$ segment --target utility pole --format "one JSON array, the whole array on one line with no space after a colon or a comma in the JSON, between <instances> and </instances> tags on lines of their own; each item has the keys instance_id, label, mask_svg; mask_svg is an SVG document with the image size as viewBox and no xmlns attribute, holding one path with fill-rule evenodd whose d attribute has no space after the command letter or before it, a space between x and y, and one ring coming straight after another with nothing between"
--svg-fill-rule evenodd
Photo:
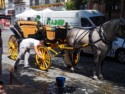
<instances>
[{"instance_id":1,"label":"utility pole","mask_svg":"<svg viewBox=\"0 0 125 94\"><path fill-rule=\"evenodd\" d=\"M121 0L121 17L125 17L125 10L124 12L125 8L125 0Z\"/></svg>"}]
</instances>

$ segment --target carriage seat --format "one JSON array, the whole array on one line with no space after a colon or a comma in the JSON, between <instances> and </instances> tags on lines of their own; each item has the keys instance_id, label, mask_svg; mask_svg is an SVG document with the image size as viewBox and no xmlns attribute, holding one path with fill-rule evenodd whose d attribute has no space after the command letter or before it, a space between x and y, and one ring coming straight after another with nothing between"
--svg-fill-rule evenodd
<instances>
[{"instance_id":1,"label":"carriage seat","mask_svg":"<svg viewBox=\"0 0 125 94\"><path fill-rule=\"evenodd\" d=\"M37 25L37 22L35 21L25 21L21 20L17 22L18 25L21 29L25 38L28 37L29 34L36 34L36 33L38 29L36 25Z\"/></svg>"},{"instance_id":2,"label":"carriage seat","mask_svg":"<svg viewBox=\"0 0 125 94\"><path fill-rule=\"evenodd\" d=\"M55 38L55 27L52 27L48 25L45 26L46 31L46 35L48 40L54 40Z\"/></svg>"}]
</instances>

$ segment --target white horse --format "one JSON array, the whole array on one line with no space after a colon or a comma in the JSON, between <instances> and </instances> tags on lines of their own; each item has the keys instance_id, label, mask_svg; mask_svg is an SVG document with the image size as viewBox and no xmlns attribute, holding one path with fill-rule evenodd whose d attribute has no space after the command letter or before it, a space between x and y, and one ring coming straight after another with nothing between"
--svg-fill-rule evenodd
<instances>
[{"instance_id":1,"label":"white horse","mask_svg":"<svg viewBox=\"0 0 125 94\"><path fill-rule=\"evenodd\" d=\"M99 79L103 78L102 73L102 71L103 61L112 45L112 42L118 37L124 38L125 40L125 30L124 32L125 19L121 18L120 19L116 19L106 22L102 25L98 27L96 27L92 29L87 29L89 30L80 28L74 28L69 31L68 30L67 37L67 45L70 46L74 47L74 50L75 52L78 51L82 48L82 49L87 50L91 47L94 54L94 65L93 74L93 78L96 79L98 78ZM69 54L69 57L72 62L73 67L71 68L76 69L76 64L73 62L75 62L72 55L70 55L71 54L73 53L71 50ZM88 46L83 46L83 45L87 45Z\"/></svg>"}]
</instances>

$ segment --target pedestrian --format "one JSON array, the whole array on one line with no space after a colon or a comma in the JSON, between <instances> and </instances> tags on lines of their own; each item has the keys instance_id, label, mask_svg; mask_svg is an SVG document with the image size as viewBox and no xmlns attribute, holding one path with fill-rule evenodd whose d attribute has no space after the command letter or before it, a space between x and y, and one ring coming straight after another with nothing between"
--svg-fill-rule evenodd
<instances>
[{"instance_id":1,"label":"pedestrian","mask_svg":"<svg viewBox=\"0 0 125 94\"><path fill-rule=\"evenodd\" d=\"M2 57L3 49L2 45L3 43L2 38L2 34L1 36L2 31L0 27L0 79L2 75Z\"/></svg>"},{"instance_id":2,"label":"pedestrian","mask_svg":"<svg viewBox=\"0 0 125 94\"><path fill-rule=\"evenodd\" d=\"M17 65L18 67L19 62L22 58L23 55L24 57L24 68L28 68L29 66L28 60L30 55L30 48L32 48L33 47L35 51L35 53L39 56L37 57L41 58L41 54L38 50L37 47L39 46L43 46L43 40L40 41L32 38L25 38L27 39L23 39L20 44L18 57L17 58L14 66L15 72L17 69Z\"/></svg>"}]
</instances>

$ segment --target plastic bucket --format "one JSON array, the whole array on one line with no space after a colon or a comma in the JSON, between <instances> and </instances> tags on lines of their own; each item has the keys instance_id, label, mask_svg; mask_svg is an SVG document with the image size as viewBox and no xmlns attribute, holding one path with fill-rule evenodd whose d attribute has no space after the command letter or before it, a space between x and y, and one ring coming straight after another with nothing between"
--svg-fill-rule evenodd
<instances>
[{"instance_id":1,"label":"plastic bucket","mask_svg":"<svg viewBox=\"0 0 125 94\"><path fill-rule=\"evenodd\" d=\"M56 77L56 81L57 87L60 87L58 88L63 87L64 87L65 79L67 78L63 77Z\"/></svg>"}]
</instances>

